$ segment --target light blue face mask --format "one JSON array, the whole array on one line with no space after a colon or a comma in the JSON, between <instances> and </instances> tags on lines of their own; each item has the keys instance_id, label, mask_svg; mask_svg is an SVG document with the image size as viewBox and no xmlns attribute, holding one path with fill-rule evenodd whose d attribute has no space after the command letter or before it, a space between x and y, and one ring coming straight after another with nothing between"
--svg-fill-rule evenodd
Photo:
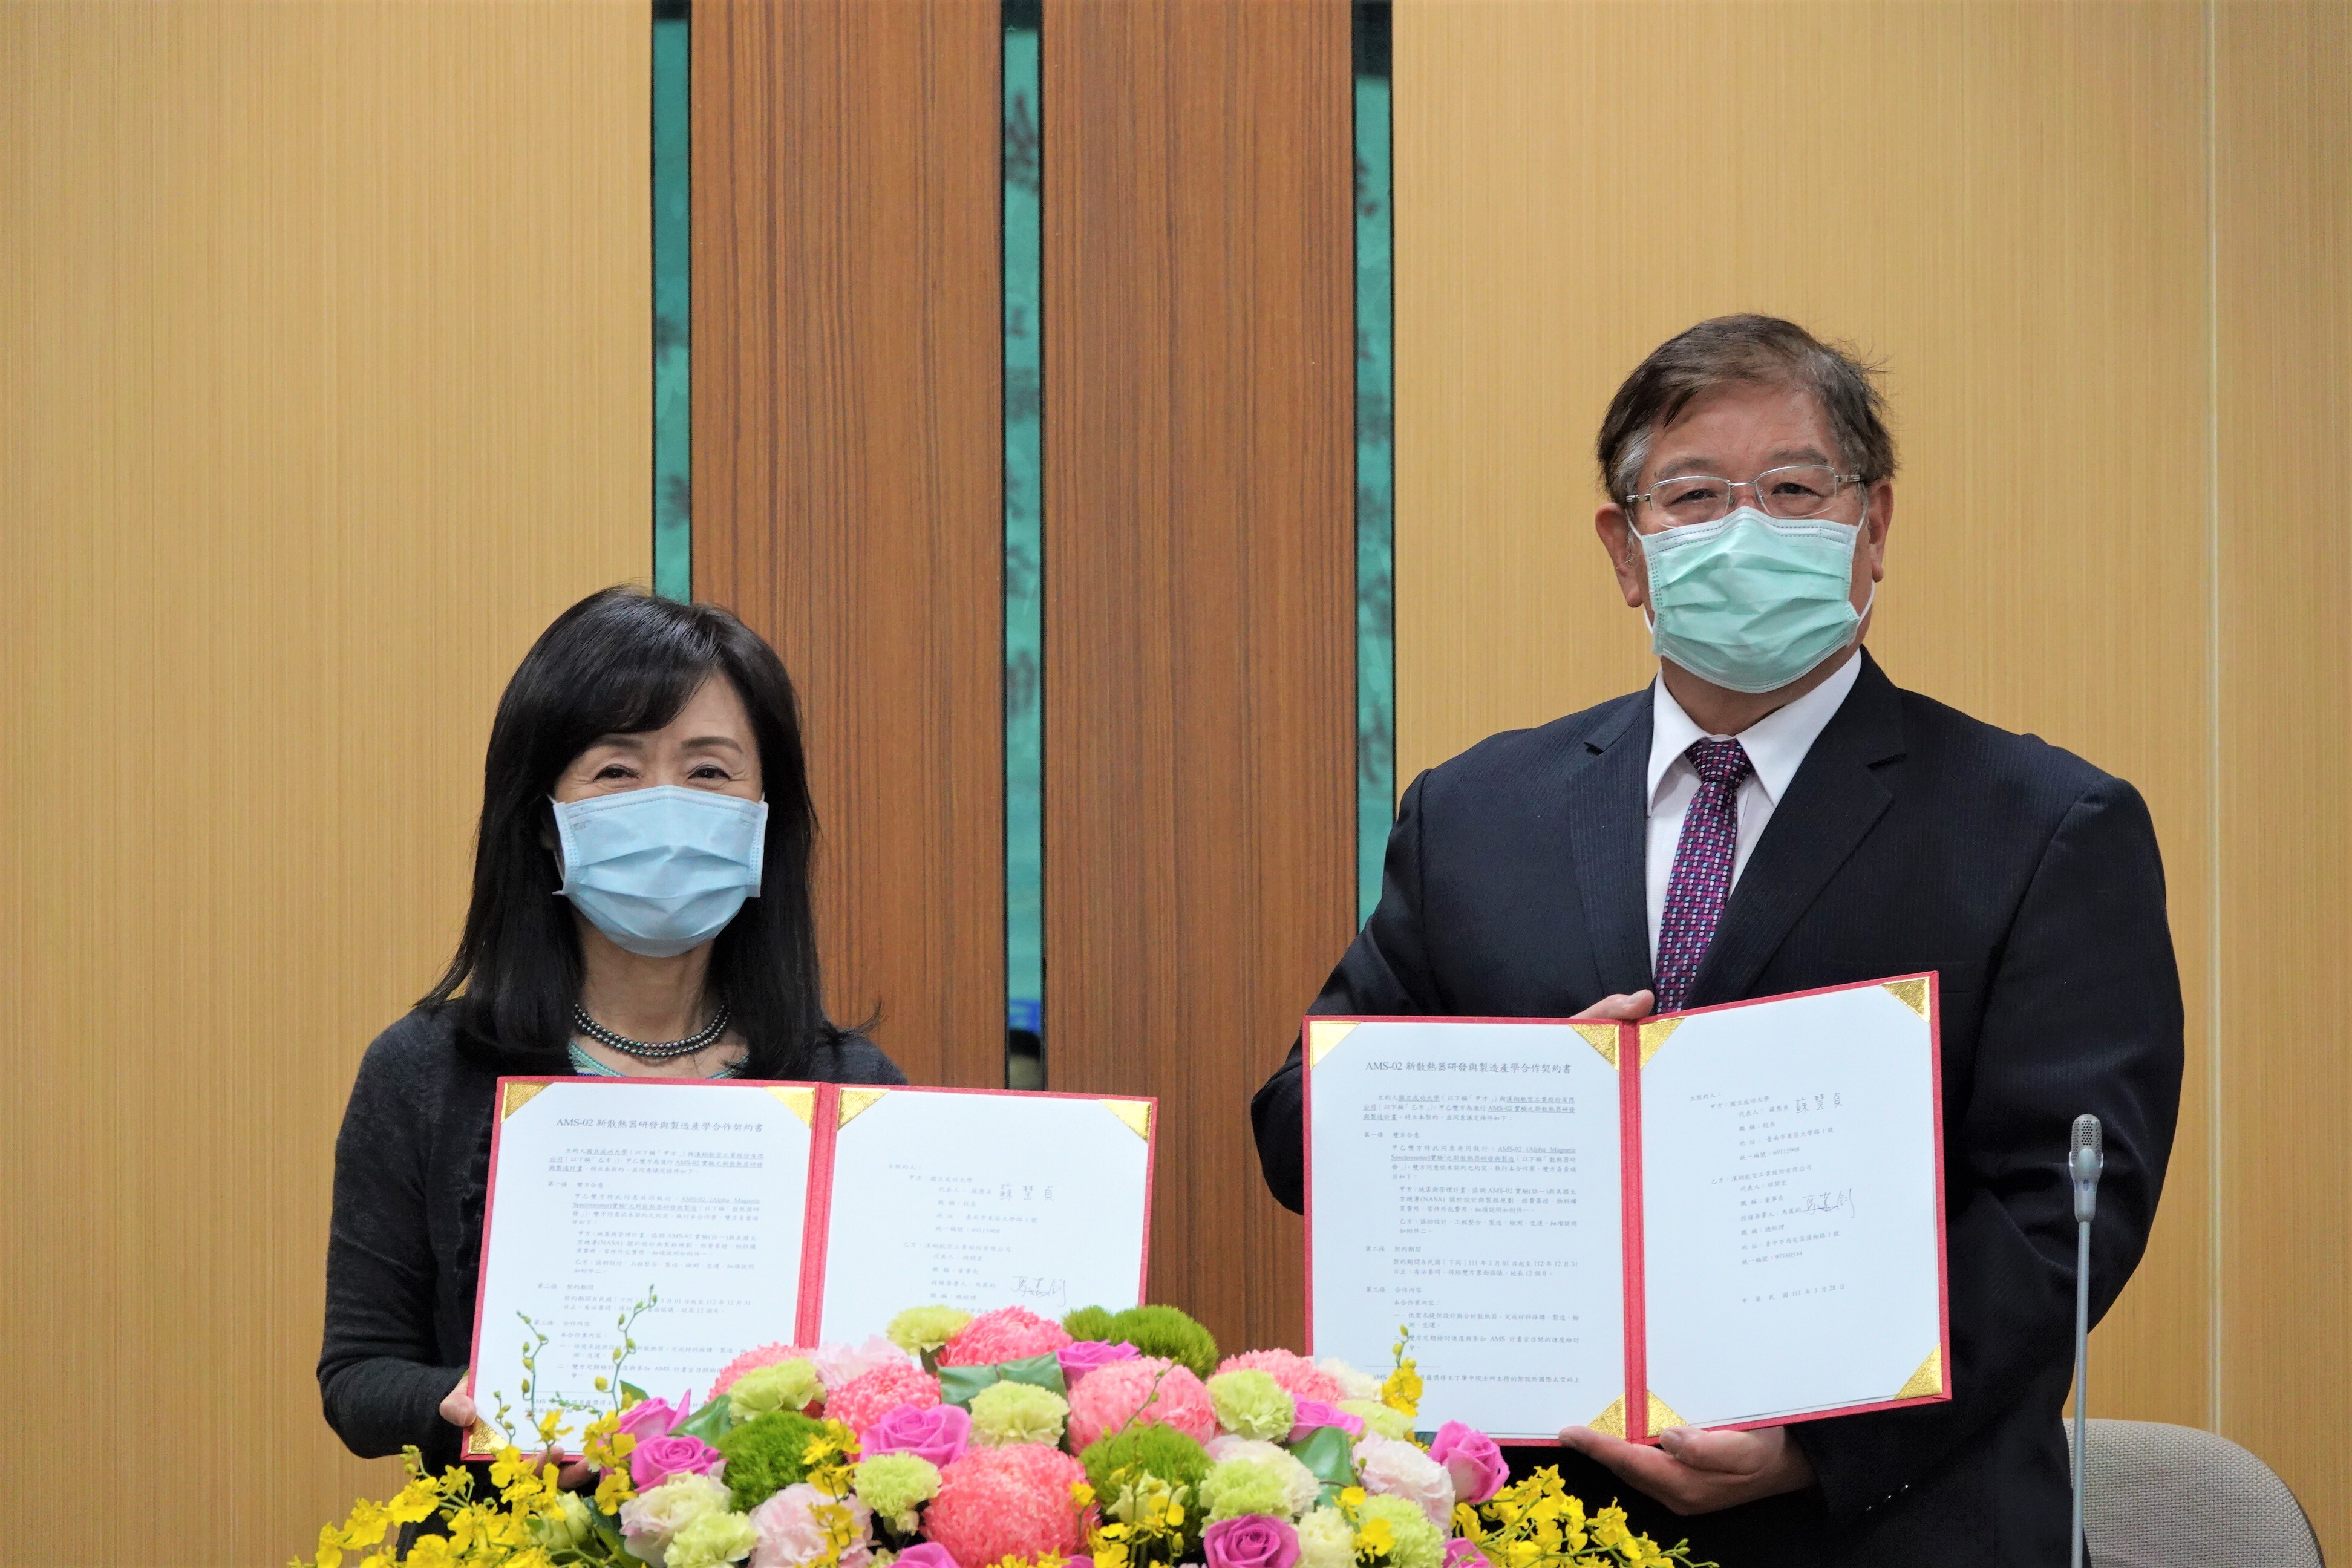
<instances>
[{"instance_id":1,"label":"light blue face mask","mask_svg":"<svg viewBox=\"0 0 2352 1568\"><path fill-rule=\"evenodd\" d=\"M1742 693L1762 693L1788 685L1852 642L1863 616L1850 603L1851 574L1861 527L1817 519L1783 521L1745 505L1715 521L1637 535L1647 563L1654 653L1718 686Z\"/></svg>"},{"instance_id":2,"label":"light blue face mask","mask_svg":"<svg viewBox=\"0 0 2352 1568\"><path fill-rule=\"evenodd\" d=\"M760 890L768 804L680 786L653 786L553 805L564 875L560 893L612 941L629 952L650 957L676 956L713 939Z\"/></svg>"}]
</instances>

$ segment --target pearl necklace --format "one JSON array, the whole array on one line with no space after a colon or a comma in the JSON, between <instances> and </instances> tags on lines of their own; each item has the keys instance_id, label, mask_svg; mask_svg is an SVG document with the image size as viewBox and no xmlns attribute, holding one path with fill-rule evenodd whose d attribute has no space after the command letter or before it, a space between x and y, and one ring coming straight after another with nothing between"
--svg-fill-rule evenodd
<instances>
[{"instance_id":1,"label":"pearl necklace","mask_svg":"<svg viewBox=\"0 0 2352 1568\"><path fill-rule=\"evenodd\" d=\"M639 1059L666 1060L695 1053L719 1040L730 1019L728 1007L722 1002L704 1027L689 1036L671 1042L643 1042L625 1037L597 1023L582 1005L575 1004L572 1018L577 1031L599 1044Z\"/></svg>"}]
</instances>

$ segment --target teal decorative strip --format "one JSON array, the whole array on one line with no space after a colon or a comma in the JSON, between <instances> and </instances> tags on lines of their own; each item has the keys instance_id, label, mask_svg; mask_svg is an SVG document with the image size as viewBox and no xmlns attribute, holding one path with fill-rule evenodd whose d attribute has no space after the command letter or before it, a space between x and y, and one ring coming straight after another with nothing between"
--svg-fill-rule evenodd
<instances>
[{"instance_id":1,"label":"teal decorative strip","mask_svg":"<svg viewBox=\"0 0 2352 1568\"><path fill-rule=\"evenodd\" d=\"M1392 247L1391 146L1390 9L1388 4L1360 0L1355 8L1355 87L1357 418L1357 770L1360 919L1369 919L1380 895L1384 854L1396 799L1394 749L1393 521L1394 510Z\"/></svg>"},{"instance_id":2,"label":"teal decorative strip","mask_svg":"<svg viewBox=\"0 0 2352 1568\"><path fill-rule=\"evenodd\" d=\"M1040 0L1004 0L1003 52L1003 573L1005 950L1008 1009L1007 1085L1015 1088L1044 1089L1043 772L1044 752L1043 639L1042 181Z\"/></svg>"},{"instance_id":3,"label":"teal decorative strip","mask_svg":"<svg viewBox=\"0 0 2352 1568\"><path fill-rule=\"evenodd\" d=\"M678 600L691 599L690 208L689 39L688 0L655 0L652 28L652 114L654 451L653 584L657 594Z\"/></svg>"}]
</instances>

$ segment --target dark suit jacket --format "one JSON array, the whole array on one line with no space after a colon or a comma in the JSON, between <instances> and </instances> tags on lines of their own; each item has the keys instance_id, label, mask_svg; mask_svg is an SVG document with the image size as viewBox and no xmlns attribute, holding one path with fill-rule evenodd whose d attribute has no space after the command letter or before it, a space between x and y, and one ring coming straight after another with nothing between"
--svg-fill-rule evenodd
<instances>
[{"instance_id":1,"label":"dark suit jacket","mask_svg":"<svg viewBox=\"0 0 2352 1568\"><path fill-rule=\"evenodd\" d=\"M2104 1312L2136 1267L2149 1230L2174 1130L2183 1061L2183 1017L2157 843L2146 806L2132 786L2042 741L2001 731L1892 684L1867 654L1855 687L1814 743L1749 857L1687 1000L1695 1006L1930 969L1940 971L1953 1398L1948 1403L1791 1426L1818 1476L1819 1489L1680 1521L1653 1508L1643 1521L1669 1544L1681 1533L1729 1568L1769 1563L2051 1563L2066 1561L2069 1479L2059 1412L2071 1380L2075 1229L2064 1165L2073 1118L2090 1110L2104 1123L2105 1164L2094 1230L2094 1311ZM1497 735L1418 778L1405 793L1388 847L1382 899L1312 1006L1314 1014L1559 1016L1653 984L1645 912L1645 785L1653 700L1645 689L1536 729ZM1302 1196L1300 1056L1297 1047L1252 1103L1262 1168L1276 1197L1297 1209ZM1626 1490L1601 1471L1571 1477L1609 1494Z\"/></svg>"}]
</instances>

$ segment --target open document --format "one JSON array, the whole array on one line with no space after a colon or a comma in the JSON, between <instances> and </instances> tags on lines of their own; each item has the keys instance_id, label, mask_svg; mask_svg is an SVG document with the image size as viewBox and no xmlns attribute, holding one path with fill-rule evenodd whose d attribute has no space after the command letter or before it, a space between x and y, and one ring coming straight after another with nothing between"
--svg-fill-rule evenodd
<instances>
[{"instance_id":1,"label":"open document","mask_svg":"<svg viewBox=\"0 0 2352 1568\"><path fill-rule=\"evenodd\" d=\"M907 1307L942 1303L977 1311L1014 1303L1051 1316L1090 1303L1116 1310L1140 1304L1145 1282L1156 1106L1150 1099L682 1079L507 1079L499 1081L470 1386L483 1419L467 1439L469 1458L499 1447L500 1402L519 1419L527 1379L537 1408L605 1403L593 1382L609 1372L622 1321L651 1295L659 1300L630 1325L629 1381L663 1395L706 1388L729 1361L760 1345L863 1340Z\"/></svg>"},{"instance_id":2,"label":"open document","mask_svg":"<svg viewBox=\"0 0 2352 1568\"><path fill-rule=\"evenodd\" d=\"M1936 976L1924 974L1706 1008L1636 1022L1309 1017L1306 1026L1309 1336L1314 1352L1382 1365L1401 1327L1410 1330L1429 1425L1458 1419L1506 1441L1549 1442L1571 1423L1647 1442L1670 1425L1748 1427L1948 1397Z\"/></svg>"}]
</instances>

